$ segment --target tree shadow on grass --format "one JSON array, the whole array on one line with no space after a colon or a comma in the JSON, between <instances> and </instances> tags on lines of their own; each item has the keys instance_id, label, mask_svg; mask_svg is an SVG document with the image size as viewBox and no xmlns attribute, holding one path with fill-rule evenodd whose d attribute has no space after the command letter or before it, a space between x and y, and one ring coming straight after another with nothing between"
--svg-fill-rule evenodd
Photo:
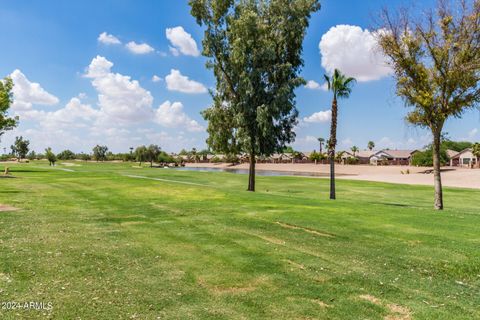
<instances>
[{"instance_id":1,"label":"tree shadow on grass","mask_svg":"<svg viewBox=\"0 0 480 320\"><path fill-rule=\"evenodd\" d=\"M383 202L372 202L372 204L383 205L387 206L400 207L416 207L411 205L399 203Z\"/></svg>"}]
</instances>

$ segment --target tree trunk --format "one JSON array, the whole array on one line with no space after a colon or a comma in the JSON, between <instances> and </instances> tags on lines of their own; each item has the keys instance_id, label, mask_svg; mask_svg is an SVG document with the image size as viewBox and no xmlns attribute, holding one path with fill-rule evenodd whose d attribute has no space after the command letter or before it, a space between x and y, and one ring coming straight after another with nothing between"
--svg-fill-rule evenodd
<instances>
[{"instance_id":1,"label":"tree trunk","mask_svg":"<svg viewBox=\"0 0 480 320\"><path fill-rule=\"evenodd\" d=\"M153 160L151 160L150 162L150 166L152 169L153 165Z\"/></svg>"},{"instance_id":2,"label":"tree trunk","mask_svg":"<svg viewBox=\"0 0 480 320\"><path fill-rule=\"evenodd\" d=\"M255 192L255 156L254 152L252 152L251 151L250 156L249 177L248 187L247 191Z\"/></svg>"},{"instance_id":3,"label":"tree trunk","mask_svg":"<svg viewBox=\"0 0 480 320\"><path fill-rule=\"evenodd\" d=\"M337 118L337 113L338 109L336 96L333 98L332 105L332 113L331 126L329 144L329 149L330 171L330 200L336 200L335 171L335 152L336 140Z\"/></svg>"},{"instance_id":4,"label":"tree trunk","mask_svg":"<svg viewBox=\"0 0 480 320\"><path fill-rule=\"evenodd\" d=\"M433 130L433 162L434 184L435 195L434 200L434 210L443 210L443 194L441 178L441 169L440 156L441 134L441 130Z\"/></svg>"}]
</instances>

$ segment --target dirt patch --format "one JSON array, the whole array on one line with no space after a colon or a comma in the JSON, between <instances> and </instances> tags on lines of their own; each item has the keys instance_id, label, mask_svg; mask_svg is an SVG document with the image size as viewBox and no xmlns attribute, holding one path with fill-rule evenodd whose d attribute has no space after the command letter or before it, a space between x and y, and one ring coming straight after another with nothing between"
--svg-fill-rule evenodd
<instances>
[{"instance_id":1,"label":"dirt patch","mask_svg":"<svg viewBox=\"0 0 480 320\"><path fill-rule=\"evenodd\" d=\"M264 236L260 235L256 235L252 234L253 235L270 243L278 245L285 245L286 242L280 239L272 237Z\"/></svg>"},{"instance_id":2,"label":"dirt patch","mask_svg":"<svg viewBox=\"0 0 480 320\"><path fill-rule=\"evenodd\" d=\"M19 209L21 208L17 208L12 206L0 204L0 212L11 211L21 210Z\"/></svg>"},{"instance_id":3,"label":"dirt patch","mask_svg":"<svg viewBox=\"0 0 480 320\"><path fill-rule=\"evenodd\" d=\"M388 310L390 314L384 317L384 320L411 320L411 311L406 307L396 304L387 304L386 307ZM379 306L383 306L381 300L371 295L367 294L363 295L360 295L359 298L370 302L374 304Z\"/></svg>"},{"instance_id":4,"label":"dirt patch","mask_svg":"<svg viewBox=\"0 0 480 320\"><path fill-rule=\"evenodd\" d=\"M411 320L411 311L407 308L406 307L395 304L388 304L387 306L389 310L392 314L385 317L384 319L387 320Z\"/></svg>"},{"instance_id":5,"label":"dirt patch","mask_svg":"<svg viewBox=\"0 0 480 320\"><path fill-rule=\"evenodd\" d=\"M311 301L316 304L323 308L329 308L332 306L318 299L312 299Z\"/></svg>"},{"instance_id":6,"label":"dirt patch","mask_svg":"<svg viewBox=\"0 0 480 320\"><path fill-rule=\"evenodd\" d=\"M291 265L296 267L302 270L305 270L305 266L301 264L290 260L286 260L286 262L287 262Z\"/></svg>"},{"instance_id":7,"label":"dirt patch","mask_svg":"<svg viewBox=\"0 0 480 320\"><path fill-rule=\"evenodd\" d=\"M144 221L126 221L128 222L123 222L119 224L123 226L134 225L139 225L147 223Z\"/></svg>"},{"instance_id":8,"label":"dirt patch","mask_svg":"<svg viewBox=\"0 0 480 320\"><path fill-rule=\"evenodd\" d=\"M333 235L325 233L312 229L298 226L286 223L283 223L278 221L275 223L285 228L290 229L297 230L301 230L308 233L324 237L334 237Z\"/></svg>"},{"instance_id":9,"label":"dirt patch","mask_svg":"<svg viewBox=\"0 0 480 320\"><path fill-rule=\"evenodd\" d=\"M78 167L76 166L80 166L82 165L67 162L64 162L60 163L61 165L68 166L73 166Z\"/></svg>"},{"instance_id":10,"label":"dirt patch","mask_svg":"<svg viewBox=\"0 0 480 320\"><path fill-rule=\"evenodd\" d=\"M365 295L360 295L359 298L370 302L377 305L381 305L381 300L371 295L367 294Z\"/></svg>"},{"instance_id":11,"label":"dirt patch","mask_svg":"<svg viewBox=\"0 0 480 320\"><path fill-rule=\"evenodd\" d=\"M217 295L230 294L242 294L249 293L254 291L261 285L265 283L267 279L263 277L261 277L254 279L248 283L242 286L223 287L221 286L208 284L206 280L200 277L196 280L200 286L206 288L210 292Z\"/></svg>"}]
</instances>

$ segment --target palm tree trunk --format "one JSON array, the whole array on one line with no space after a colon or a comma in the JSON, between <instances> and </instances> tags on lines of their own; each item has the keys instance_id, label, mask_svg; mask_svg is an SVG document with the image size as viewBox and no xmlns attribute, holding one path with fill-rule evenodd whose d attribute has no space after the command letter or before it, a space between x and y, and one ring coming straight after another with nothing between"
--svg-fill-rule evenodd
<instances>
[{"instance_id":1,"label":"palm tree trunk","mask_svg":"<svg viewBox=\"0 0 480 320\"><path fill-rule=\"evenodd\" d=\"M249 179L247 192L248 191L254 192L255 190L255 154L252 150L250 153L250 157L249 173Z\"/></svg>"},{"instance_id":2,"label":"palm tree trunk","mask_svg":"<svg viewBox=\"0 0 480 320\"><path fill-rule=\"evenodd\" d=\"M337 113L338 111L337 100L335 96L332 102L332 113L331 126L329 144L329 149L330 171L330 197L331 201L336 199L335 173L335 151L336 141L337 119Z\"/></svg>"},{"instance_id":3,"label":"palm tree trunk","mask_svg":"<svg viewBox=\"0 0 480 320\"><path fill-rule=\"evenodd\" d=\"M443 210L443 194L441 178L441 165L440 160L441 130L433 130L433 162L434 184L434 189L435 193L434 198L434 210Z\"/></svg>"}]
</instances>

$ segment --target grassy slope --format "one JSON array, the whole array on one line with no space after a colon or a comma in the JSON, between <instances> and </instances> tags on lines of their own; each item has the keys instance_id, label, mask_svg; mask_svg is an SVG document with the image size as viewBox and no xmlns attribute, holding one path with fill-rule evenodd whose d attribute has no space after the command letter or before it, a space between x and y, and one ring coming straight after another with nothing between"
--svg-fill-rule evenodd
<instances>
[{"instance_id":1,"label":"grassy slope","mask_svg":"<svg viewBox=\"0 0 480 320\"><path fill-rule=\"evenodd\" d=\"M121 164L85 164L69 168L76 172L40 168L45 164L11 166L16 179L1 179L0 201L23 209L15 212L0 212L0 301L42 301L54 303L53 311L0 311L1 319L33 318L49 316L60 319L127 319L131 318L146 319L382 319L389 316L400 320L408 312L413 319L455 319L480 318L480 216L479 207L480 191L455 189L447 189L445 194L446 210L442 213L431 211L433 190L427 187L344 181L338 183L338 201L328 201L328 180L293 177L258 177L258 193L245 192L246 176L225 173L181 172L161 169L137 168ZM125 174L187 182L183 183L126 177ZM379 299L375 303L362 299L363 294ZM391 305L398 305L395 314Z\"/></svg>"}]
</instances>

